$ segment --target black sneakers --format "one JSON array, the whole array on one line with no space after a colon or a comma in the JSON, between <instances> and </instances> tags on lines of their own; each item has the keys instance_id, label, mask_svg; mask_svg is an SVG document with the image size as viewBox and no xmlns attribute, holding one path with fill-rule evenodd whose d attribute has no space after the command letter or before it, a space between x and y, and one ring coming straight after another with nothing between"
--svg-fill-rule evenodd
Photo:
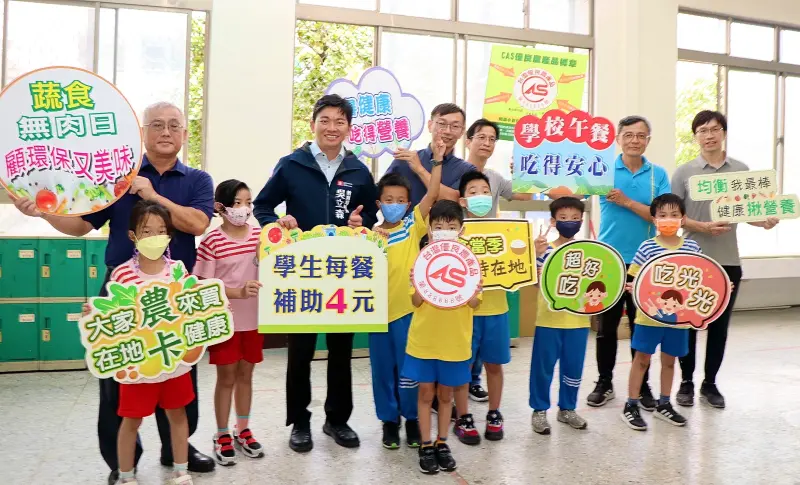
<instances>
[{"instance_id":1,"label":"black sneakers","mask_svg":"<svg viewBox=\"0 0 800 485\"><path fill-rule=\"evenodd\" d=\"M488 393L483 389L481 385L473 385L469 387L469 397L474 401L479 402L483 402L488 401L489 397Z\"/></svg>"},{"instance_id":2,"label":"black sneakers","mask_svg":"<svg viewBox=\"0 0 800 485\"><path fill-rule=\"evenodd\" d=\"M406 434L407 446L411 448L416 448L420 447L421 443L421 438L420 433L419 424L418 420L406 420L405 424Z\"/></svg>"},{"instance_id":3,"label":"black sneakers","mask_svg":"<svg viewBox=\"0 0 800 485\"><path fill-rule=\"evenodd\" d=\"M435 446L436 460L437 460L439 469L443 471L450 472L454 471L457 467L456 462L452 456L449 446L444 442L438 442Z\"/></svg>"},{"instance_id":4,"label":"black sneakers","mask_svg":"<svg viewBox=\"0 0 800 485\"><path fill-rule=\"evenodd\" d=\"M232 436L228 432L219 436L215 433L213 437L214 455L215 460L222 466L232 466L236 464L236 459Z\"/></svg>"},{"instance_id":5,"label":"black sneakers","mask_svg":"<svg viewBox=\"0 0 800 485\"><path fill-rule=\"evenodd\" d=\"M454 432L461 442L468 445L476 445L480 443L481 439L480 434L476 428L475 429L474 420L472 414L466 414L458 419L454 427Z\"/></svg>"},{"instance_id":6,"label":"black sneakers","mask_svg":"<svg viewBox=\"0 0 800 485\"><path fill-rule=\"evenodd\" d=\"M621 415L623 422L632 429L639 431L645 431L647 428L647 424L642 417L638 405L626 402L625 406Z\"/></svg>"},{"instance_id":7,"label":"black sneakers","mask_svg":"<svg viewBox=\"0 0 800 485\"><path fill-rule=\"evenodd\" d=\"M383 432L382 443L384 448L389 449L398 449L400 444L399 424L395 422L383 422Z\"/></svg>"},{"instance_id":8,"label":"black sneakers","mask_svg":"<svg viewBox=\"0 0 800 485\"><path fill-rule=\"evenodd\" d=\"M613 386L611 382L602 378L597 381L595 389L587 398L587 405L594 407L599 407L604 405L615 397Z\"/></svg>"},{"instance_id":9,"label":"black sneakers","mask_svg":"<svg viewBox=\"0 0 800 485\"><path fill-rule=\"evenodd\" d=\"M646 382L642 385L639 403L641 408L646 411L651 412L655 409L658 403L654 398L651 390L648 384Z\"/></svg>"},{"instance_id":10,"label":"black sneakers","mask_svg":"<svg viewBox=\"0 0 800 485\"><path fill-rule=\"evenodd\" d=\"M655 408L654 417L661 420L669 423L675 426L685 426L688 420L675 411L670 402L664 404L660 404Z\"/></svg>"},{"instance_id":11,"label":"black sneakers","mask_svg":"<svg viewBox=\"0 0 800 485\"><path fill-rule=\"evenodd\" d=\"M420 447L418 452L419 458L419 468L422 473L429 474L436 474L439 470L439 466L437 460L437 455L436 448L432 445Z\"/></svg>"},{"instance_id":12,"label":"black sneakers","mask_svg":"<svg viewBox=\"0 0 800 485\"><path fill-rule=\"evenodd\" d=\"M712 407L723 409L725 408L725 399L718 390L715 384L710 384L703 381L700 391L700 400Z\"/></svg>"},{"instance_id":13,"label":"black sneakers","mask_svg":"<svg viewBox=\"0 0 800 485\"><path fill-rule=\"evenodd\" d=\"M694 386L692 381L682 381L680 385L679 390L676 396L676 401L678 405L685 407L690 407L694 405Z\"/></svg>"},{"instance_id":14,"label":"black sneakers","mask_svg":"<svg viewBox=\"0 0 800 485\"><path fill-rule=\"evenodd\" d=\"M486 427L484 436L487 440L494 441L502 440L504 436L504 420L502 415L499 410L488 412L486 418Z\"/></svg>"}]
</instances>

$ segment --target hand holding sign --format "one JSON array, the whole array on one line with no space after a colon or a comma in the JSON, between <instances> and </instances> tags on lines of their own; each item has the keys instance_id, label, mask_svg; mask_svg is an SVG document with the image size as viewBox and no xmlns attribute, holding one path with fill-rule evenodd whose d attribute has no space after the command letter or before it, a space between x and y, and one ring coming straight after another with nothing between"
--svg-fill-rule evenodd
<instances>
[{"instance_id":1,"label":"hand holding sign","mask_svg":"<svg viewBox=\"0 0 800 485\"><path fill-rule=\"evenodd\" d=\"M277 223L284 228L290 230L297 228L298 226L296 219L292 215L287 215L277 220Z\"/></svg>"},{"instance_id":2,"label":"hand holding sign","mask_svg":"<svg viewBox=\"0 0 800 485\"><path fill-rule=\"evenodd\" d=\"M730 232L731 228L730 224L726 222L707 222L704 227L705 231L713 236L718 236L725 233Z\"/></svg>"},{"instance_id":3,"label":"hand holding sign","mask_svg":"<svg viewBox=\"0 0 800 485\"><path fill-rule=\"evenodd\" d=\"M535 249L537 258L541 257L546 251L549 245L547 238L549 231L553 227L548 225L546 232L543 225L541 229L539 235L534 242Z\"/></svg>"},{"instance_id":4,"label":"hand holding sign","mask_svg":"<svg viewBox=\"0 0 800 485\"><path fill-rule=\"evenodd\" d=\"M129 191L131 194L138 195L145 200L152 200L158 195L155 191L149 179L145 177L140 176L136 176L133 180Z\"/></svg>"},{"instance_id":5,"label":"hand holding sign","mask_svg":"<svg viewBox=\"0 0 800 485\"><path fill-rule=\"evenodd\" d=\"M259 290L263 285L258 281L253 280L249 281L246 281L244 286L240 290L240 299L245 299L258 296Z\"/></svg>"}]
</instances>

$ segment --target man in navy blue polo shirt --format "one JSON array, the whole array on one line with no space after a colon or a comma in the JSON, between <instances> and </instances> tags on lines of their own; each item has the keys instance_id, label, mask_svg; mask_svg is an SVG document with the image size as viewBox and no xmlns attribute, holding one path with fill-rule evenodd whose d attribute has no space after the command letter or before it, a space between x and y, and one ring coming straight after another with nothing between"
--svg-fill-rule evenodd
<instances>
[{"instance_id":1,"label":"man in navy blue polo shirt","mask_svg":"<svg viewBox=\"0 0 800 485\"><path fill-rule=\"evenodd\" d=\"M651 137L651 125L644 117L630 115L619 122L617 139L622 151L614 163L614 189L605 197L600 198L601 214L600 241L608 244L621 253L626 265L630 265L640 244L656 235L650 212L650 205L653 199L670 191L669 176L664 168L652 164L644 155ZM601 315L596 340L596 352L599 374L597 385L587 399L588 405L596 407L601 406L614 397L612 380L617 351L617 331L626 300L631 301L631 296L627 293L618 303ZM648 374L644 375L640 402L643 409L651 411L655 408L655 402L648 384ZM633 309L632 301L627 307ZM636 328L631 324L631 333Z\"/></svg>"},{"instance_id":2,"label":"man in navy blue polo shirt","mask_svg":"<svg viewBox=\"0 0 800 485\"><path fill-rule=\"evenodd\" d=\"M454 147L465 131L465 112L458 106L451 103L445 103L436 106L431 113L431 118L428 122L428 128L433 137L440 136L446 147L442 168L442 180L439 198L456 201L460 198L458 189L461 178L467 172L477 170L474 166L454 155ZM430 180L432 153L430 146L421 150L417 151L400 148L395 154L395 159L385 173L398 173L404 176L411 184L409 212L421 201L427 191L427 185Z\"/></svg>"},{"instance_id":3,"label":"man in navy blue polo shirt","mask_svg":"<svg viewBox=\"0 0 800 485\"><path fill-rule=\"evenodd\" d=\"M110 229L105 258L107 270L101 296L105 296L105 285L113 268L132 258L135 244L128 237L130 215L134 204L142 199L156 201L168 209L176 229L169 246L172 259L182 261L190 272L196 261L195 237L203 234L213 214L213 183L211 177L205 172L187 167L178 160L177 156L188 136L184 116L180 109L169 103L157 103L145 109L143 134L145 153L138 175L132 183L129 192L104 210L81 217L61 217L39 212L31 199L16 199L15 204L20 211L29 216L42 218L62 233L78 237L83 236L109 222ZM117 435L121 420L117 413L119 394L119 384L111 378L100 381L100 405L98 421L98 435L101 454L111 470L108 480L109 484L115 483L118 475L117 448ZM173 466L169 429L169 423L163 410L159 408L155 413L162 443L161 462L164 466ZM190 445L188 469L195 472L208 472L214 469L214 461ZM198 403L196 397L186 408L191 435L197 429ZM197 396L197 372L194 366L191 373L195 394ZM137 441L135 463L139 460L143 450Z\"/></svg>"}]
</instances>

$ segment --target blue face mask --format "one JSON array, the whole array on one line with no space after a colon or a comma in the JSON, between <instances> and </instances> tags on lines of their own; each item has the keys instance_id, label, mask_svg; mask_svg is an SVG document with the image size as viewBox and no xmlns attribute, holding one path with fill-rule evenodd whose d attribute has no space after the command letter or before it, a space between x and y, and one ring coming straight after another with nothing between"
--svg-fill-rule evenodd
<instances>
[{"instance_id":1,"label":"blue face mask","mask_svg":"<svg viewBox=\"0 0 800 485\"><path fill-rule=\"evenodd\" d=\"M491 210L494 201L490 195L475 195L466 198L467 202L467 208L469 212L479 217L482 217L488 214Z\"/></svg>"},{"instance_id":2,"label":"blue face mask","mask_svg":"<svg viewBox=\"0 0 800 485\"><path fill-rule=\"evenodd\" d=\"M384 218L388 223L392 224L396 223L402 219L406 212L408 208L408 204L396 203L387 204L381 203L380 207Z\"/></svg>"},{"instance_id":3,"label":"blue face mask","mask_svg":"<svg viewBox=\"0 0 800 485\"><path fill-rule=\"evenodd\" d=\"M567 239L571 238L580 231L582 225L582 221L556 221L556 228L560 235Z\"/></svg>"}]
</instances>

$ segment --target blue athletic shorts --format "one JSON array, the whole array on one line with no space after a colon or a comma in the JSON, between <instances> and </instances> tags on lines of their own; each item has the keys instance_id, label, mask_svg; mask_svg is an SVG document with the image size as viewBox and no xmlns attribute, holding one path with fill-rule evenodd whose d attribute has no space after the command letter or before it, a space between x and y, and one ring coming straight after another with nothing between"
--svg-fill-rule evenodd
<instances>
[{"instance_id":1,"label":"blue athletic shorts","mask_svg":"<svg viewBox=\"0 0 800 485\"><path fill-rule=\"evenodd\" d=\"M473 359L477 356L481 361L492 364L505 364L509 363L511 359L510 344L510 331L508 319L508 313L489 316L473 316L472 350Z\"/></svg>"},{"instance_id":2,"label":"blue athletic shorts","mask_svg":"<svg viewBox=\"0 0 800 485\"><path fill-rule=\"evenodd\" d=\"M420 359L406 354L403 365L402 376L408 379L422 383L432 383L436 382L445 386L456 387L467 384L471 381L471 373L470 360L455 362L445 361L434 359Z\"/></svg>"},{"instance_id":3,"label":"blue athletic shorts","mask_svg":"<svg viewBox=\"0 0 800 485\"><path fill-rule=\"evenodd\" d=\"M682 357L688 354L689 329L672 328L664 326L649 326L636 324L631 343L631 347L637 351L652 355L655 354L656 349L660 344L662 352L675 357Z\"/></svg>"}]
</instances>

